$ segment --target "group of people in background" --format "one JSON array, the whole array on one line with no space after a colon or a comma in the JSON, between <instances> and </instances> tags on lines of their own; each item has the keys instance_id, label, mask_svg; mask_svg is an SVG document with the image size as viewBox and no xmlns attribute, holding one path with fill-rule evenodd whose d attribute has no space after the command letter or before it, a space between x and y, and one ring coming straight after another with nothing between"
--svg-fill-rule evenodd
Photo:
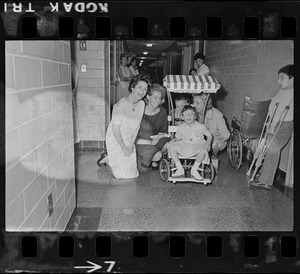
<instances>
[{"instance_id":1,"label":"group of people in background","mask_svg":"<svg viewBox=\"0 0 300 274\"><path fill-rule=\"evenodd\" d=\"M128 90L129 84L131 80L139 75L139 71L137 67L136 60L131 54L122 53L120 56L120 64L118 70L118 74L119 78L120 86L117 99L119 100L123 97L128 95Z\"/></svg>"},{"instance_id":2,"label":"group of people in background","mask_svg":"<svg viewBox=\"0 0 300 274\"><path fill-rule=\"evenodd\" d=\"M223 114L213 106L211 97L207 98L208 94L193 94L192 99L180 93L175 99L176 108L174 110L175 123L178 127L174 140L170 140L168 133L168 114L166 109L162 107L167 92L165 87L157 83L151 83L150 78L138 72L135 60L129 55L122 54L119 71L120 81L122 87L119 101L113 106L112 117L106 135L106 144L107 152L103 153L100 159L102 164L109 164L113 174L117 179L124 179L135 178L139 176L139 172L151 168L158 169L158 164L164 152L168 150L175 164L177 169L173 176L184 176L184 171L178 158L179 154L187 157L196 156L196 160L191 171L191 176L198 180L202 179L197 170L200 163L208 159L208 152L212 149L212 158L217 159L219 152L225 148L230 135ZM283 130L273 144L270 153L266 155L266 170L273 175L267 180L267 173L263 171L262 176L264 182L253 182L253 186L269 188L278 164L280 151L290 138L292 127L292 110L290 110L286 121L283 125ZM293 64L279 70L279 83L282 89L278 95L273 98L276 102L288 98L290 105L292 101L293 85ZM194 57L196 67L190 70L190 75L206 76L210 73L203 54L197 53Z\"/></svg>"}]
</instances>

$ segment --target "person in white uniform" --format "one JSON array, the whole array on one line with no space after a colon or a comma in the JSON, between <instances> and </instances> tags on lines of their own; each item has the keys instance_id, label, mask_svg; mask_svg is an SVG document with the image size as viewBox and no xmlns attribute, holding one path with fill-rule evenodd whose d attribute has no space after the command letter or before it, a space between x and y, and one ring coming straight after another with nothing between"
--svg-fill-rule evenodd
<instances>
[{"instance_id":1,"label":"person in white uniform","mask_svg":"<svg viewBox=\"0 0 300 274\"><path fill-rule=\"evenodd\" d=\"M109 165L114 176L118 179L124 179L135 178L139 176L139 173L137 167L137 162L135 144L136 137L139 129L144 112L145 102L141 99L143 99L148 89L149 83L147 79L141 76L135 79L132 79L129 85L129 90L130 94L127 96L122 98L119 102L114 105L112 113L112 118L106 134L106 140L107 156L101 160L101 164L105 163Z\"/></svg>"}]
</instances>

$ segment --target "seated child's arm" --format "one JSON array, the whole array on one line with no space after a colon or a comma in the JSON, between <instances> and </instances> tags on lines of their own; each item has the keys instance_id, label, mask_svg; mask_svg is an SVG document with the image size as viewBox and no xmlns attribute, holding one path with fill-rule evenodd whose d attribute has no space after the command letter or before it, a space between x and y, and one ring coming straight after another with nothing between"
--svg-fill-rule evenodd
<instances>
[{"instance_id":1,"label":"seated child's arm","mask_svg":"<svg viewBox=\"0 0 300 274\"><path fill-rule=\"evenodd\" d=\"M182 127L178 126L175 136L174 140L173 138L174 142L178 142L182 140L182 137L181 128Z\"/></svg>"},{"instance_id":2,"label":"seated child's arm","mask_svg":"<svg viewBox=\"0 0 300 274\"><path fill-rule=\"evenodd\" d=\"M173 140L173 142L178 142L182 140L183 139L179 138L175 137Z\"/></svg>"}]
</instances>

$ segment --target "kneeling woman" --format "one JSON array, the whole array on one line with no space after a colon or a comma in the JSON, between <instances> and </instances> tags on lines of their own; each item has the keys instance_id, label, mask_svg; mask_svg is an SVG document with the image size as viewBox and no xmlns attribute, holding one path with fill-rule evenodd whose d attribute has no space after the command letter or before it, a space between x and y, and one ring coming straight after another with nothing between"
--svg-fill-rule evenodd
<instances>
[{"instance_id":1,"label":"kneeling woman","mask_svg":"<svg viewBox=\"0 0 300 274\"><path fill-rule=\"evenodd\" d=\"M166 136L168 131L167 113L165 108L160 105L164 102L164 100L166 93L166 88L158 84L153 84L151 88L148 92L146 98L146 103L145 112L142 120L140 129L137 138L136 146L138 158L138 165L140 170L147 170L148 167L152 166L153 169L158 169L158 162L162 156L162 151L167 143L170 139ZM155 136L154 140L149 136Z\"/></svg>"},{"instance_id":2,"label":"kneeling woman","mask_svg":"<svg viewBox=\"0 0 300 274\"><path fill-rule=\"evenodd\" d=\"M106 134L106 139L107 157L101 160L100 164L107 163L111 168L113 175L118 179L122 179L135 178L139 176L137 165L135 146L135 141L144 112L145 104L143 100L142 100L148 89L148 80L141 77L134 79L132 79L129 85L129 90L130 94L126 97L123 97L119 102L114 105L112 113L112 118Z\"/></svg>"}]
</instances>

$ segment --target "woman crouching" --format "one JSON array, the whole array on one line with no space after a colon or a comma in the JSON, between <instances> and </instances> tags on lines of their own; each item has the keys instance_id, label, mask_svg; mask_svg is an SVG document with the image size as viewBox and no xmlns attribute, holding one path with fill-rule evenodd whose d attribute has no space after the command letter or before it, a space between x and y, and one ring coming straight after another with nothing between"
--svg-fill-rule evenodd
<instances>
[{"instance_id":1,"label":"woman crouching","mask_svg":"<svg viewBox=\"0 0 300 274\"><path fill-rule=\"evenodd\" d=\"M135 146L135 141L144 112L145 104L143 99L148 89L148 80L142 77L138 77L131 80L128 88L130 93L128 96L122 98L119 102L114 105L112 113L112 118L106 134L106 140L107 156L104 158L102 154L100 164L108 164L111 168L113 175L118 179L122 179L135 178L139 176L137 165Z\"/></svg>"},{"instance_id":2,"label":"woman crouching","mask_svg":"<svg viewBox=\"0 0 300 274\"><path fill-rule=\"evenodd\" d=\"M167 114L166 109L161 106L164 100L166 93L166 88L158 84L153 84L151 88L148 92L145 99L146 103L145 111L138 134L136 141L136 146L138 158L138 166L141 171L146 171L151 165L154 170L158 169L158 163L162 156L162 151L166 150L166 143L170 140L167 134L168 130Z\"/></svg>"}]
</instances>

